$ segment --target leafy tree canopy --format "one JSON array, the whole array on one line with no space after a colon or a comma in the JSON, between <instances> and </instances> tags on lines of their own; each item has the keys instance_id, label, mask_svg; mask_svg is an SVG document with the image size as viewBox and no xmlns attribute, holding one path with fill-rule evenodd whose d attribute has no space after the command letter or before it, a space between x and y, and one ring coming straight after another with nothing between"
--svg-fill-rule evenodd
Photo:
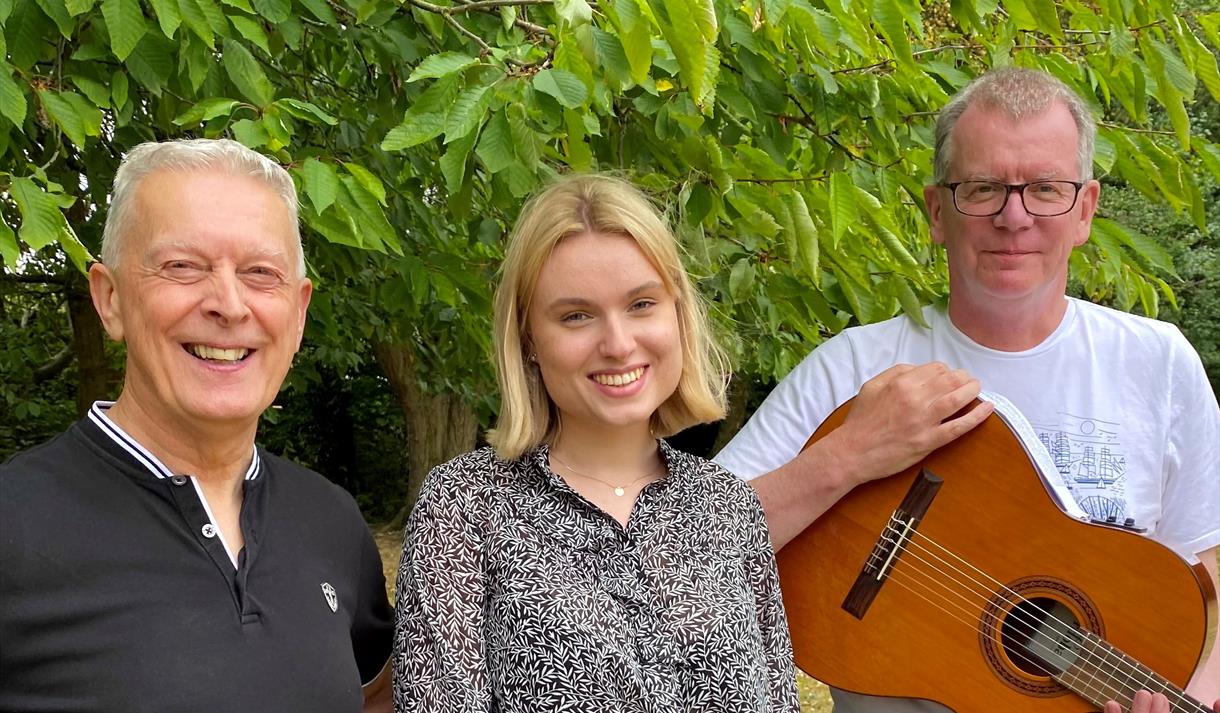
<instances>
[{"instance_id":1,"label":"leafy tree canopy","mask_svg":"<svg viewBox=\"0 0 1220 713\"><path fill-rule=\"evenodd\" d=\"M485 417L492 409L485 356L489 341L490 292L503 234L526 196L558 170L624 170L668 210L741 373L770 380L784 374L816 343L852 322L875 322L945 294L944 257L928 245L922 190L930 171L933 116L951 94L987 67L1012 64L1045 68L1093 101L1101 123L1095 169L1206 227L1201 175L1220 177L1220 147L1192 131L1189 107L1204 92L1220 100L1220 12L1178 11L1163 0L596 0L0 0L0 172L0 258L9 277L26 270L29 254L47 252L80 269L97 250L108 190L122 152L141 141L189 135L230 136L287 164L299 186L311 276L319 283L308 334L317 359L343 370L360 362L364 344L396 345L410 385L428 394L456 393ZM1106 214L1105 201L1091 241L1072 258L1073 281L1087 294L1155 314L1160 299L1173 300L1173 262L1165 248Z\"/></svg>"}]
</instances>

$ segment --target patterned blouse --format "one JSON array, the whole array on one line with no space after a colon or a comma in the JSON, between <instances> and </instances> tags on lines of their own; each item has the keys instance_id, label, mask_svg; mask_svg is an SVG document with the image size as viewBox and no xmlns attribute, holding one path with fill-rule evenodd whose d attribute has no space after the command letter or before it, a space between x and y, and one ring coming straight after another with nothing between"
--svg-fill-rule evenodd
<instances>
[{"instance_id":1,"label":"patterned blouse","mask_svg":"<svg viewBox=\"0 0 1220 713\"><path fill-rule=\"evenodd\" d=\"M625 527L578 494L549 468L546 445L510 463L497 459L490 447L465 454L431 471L409 521L397 581L398 601L393 660L394 709L400 713L553 711L667 713L683 711L765 712L798 710L792 653L773 554L762 509L750 487L714 464L660 444L669 475L643 488Z\"/></svg>"}]
</instances>

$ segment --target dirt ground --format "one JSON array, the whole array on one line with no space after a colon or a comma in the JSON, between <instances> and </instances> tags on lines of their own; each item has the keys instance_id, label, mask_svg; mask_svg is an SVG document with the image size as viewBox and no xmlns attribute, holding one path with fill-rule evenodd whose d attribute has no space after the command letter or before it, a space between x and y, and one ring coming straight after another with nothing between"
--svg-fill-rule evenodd
<instances>
[{"instance_id":1,"label":"dirt ground","mask_svg":"<svg viewBox=\"0 0 1220 713\"><path fill-rule=\"evenodd\" d=\"M830 713L833 706L826 688L824 685L798 671L798 684L803 713ZM402 539L400 532L388 532L375 535L381 555L388 588L392 601L395 595L394 588L395 573L399 559Z\"/></svg>"}]
</instances>

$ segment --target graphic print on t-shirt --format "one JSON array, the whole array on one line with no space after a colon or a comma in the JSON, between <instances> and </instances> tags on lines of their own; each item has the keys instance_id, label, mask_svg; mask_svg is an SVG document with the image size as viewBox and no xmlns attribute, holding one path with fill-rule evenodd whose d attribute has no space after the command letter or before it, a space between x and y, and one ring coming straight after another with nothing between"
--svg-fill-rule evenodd
<instances>
[{"instance_id":1,"label":"graphic print on t-shirt","mask_svg":"<svg viewBox=\"0 0 1220 713\"><path fill-rule=\"evenodd\" d=\"M1036 423L1032 424L1040 440L1050 453L1058 470L1077 503L1093 518L1103 520L1112 517L1120 524L1127 517L1126 494L1126 458L1119 435L1121 424L1100 419L1059 412L1060 423L1054 424Z\"/></svg>"}]
</instances>

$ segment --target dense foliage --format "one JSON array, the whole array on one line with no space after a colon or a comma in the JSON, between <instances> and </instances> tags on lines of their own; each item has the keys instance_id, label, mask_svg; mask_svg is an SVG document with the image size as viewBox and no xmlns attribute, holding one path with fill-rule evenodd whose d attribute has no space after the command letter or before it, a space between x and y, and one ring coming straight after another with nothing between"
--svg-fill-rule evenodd
<instances>
[{"instance_id":1,"label":"dense foliage","mask_svg":"<svg viewBox=\"0 0 1220 713\"><path fill-rule=\"evenodd\" d=\"M190 135L231 136L282 161L299 183L310 275L318 285L301 366L267 432L272 440L308 458L309 449L273 429L312 418L298 398L368 399L402 415L353 424L411 438L413 488L429 463L471 444L496 407L487 362L490 293L502 237L525 196L558 170L625 171L669 210L743 382L781 377L816 343L850 323L877 321L944 295L944 257L928 244L921 187L929 173L932 116L954 90L987 67L1012 63L1045 68L1093 100L1102 119L1096 170L1206 235L1208 177L1220 181L1220 148L1190 121L1198 97L1220 98L1220 11L1177 10L1169 0L926 0L223 0L0 0L0 261L1 454L67 422L73 379L77 405L114 392L117 357L82 310L79 271L97 250L109 185L121 153L140 141ZM1074 285L1089 296L1155 314L1177 280L1165 241L1131 229L1157 227L1118 214L1105 203L1092 240L1072 261ZM358 448L393 449L389 439L369 438ZM304 428L300 438L330 437ZM72 358L54 361L67 344ZM383 387L373 400L369 379Z\"/></svg>"}]
</instances>

